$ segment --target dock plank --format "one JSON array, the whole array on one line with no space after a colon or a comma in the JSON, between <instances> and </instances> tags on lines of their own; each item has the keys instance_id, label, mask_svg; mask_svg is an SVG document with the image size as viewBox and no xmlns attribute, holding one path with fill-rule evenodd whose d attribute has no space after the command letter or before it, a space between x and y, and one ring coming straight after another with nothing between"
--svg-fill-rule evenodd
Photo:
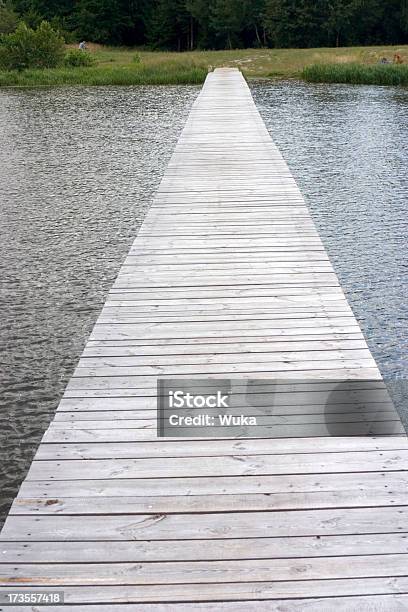
<instances>
[{"instance_id":1,"label":"dock plank","mask_svg":"<svg viewBox=\"0 0 408 612\"><path fill-rule=\"evenodd\" d=\"M397 594L391 595L361 596L349 596L333 597L272 600L268 599L225 602L219 601L215 603L194 603L194 610L201 612L216 612L220 611L231 612L327 612L327 610L337 610L341 612L360 612L365 604L367 610L378 612L398 612L405 611L408 606L408 594ZM120 604L110 603L111 604L86 605L87 612L174 612L174 603L153 604L149 603L141 604L134 603L130 604L124 603ZM83 605L68 604L64 606L47 606L47 612L83 612ZM189 612L193 609L191 603L184 604L177 602L177 612ZM15 612L38 612L38 607L34 608L15 606Z\"/></svg>"}]
</instances>

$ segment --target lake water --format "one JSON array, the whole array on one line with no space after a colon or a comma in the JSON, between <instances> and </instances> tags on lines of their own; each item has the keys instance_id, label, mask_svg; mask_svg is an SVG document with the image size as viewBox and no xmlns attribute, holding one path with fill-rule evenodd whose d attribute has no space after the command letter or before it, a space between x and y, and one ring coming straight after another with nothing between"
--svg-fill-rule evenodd
<instances>
[{"instance_id":1,"label":"lake water","mask_svg":"<svg viewBox=\"0 0 408 612\"><path fill-rule=\"evenodd\" d=\"M148 87L144 88L73 88L49 90L4 90L0 92L0 187L1 213L0 274L2 281L0 319L2 380L0 412L0 514L4 517L62 394L118 270L141 223L199 87ZM395 88L307 85L294 82L270 83L251 84L257 105L273 137L288 162L306 198L341 281L384 376L405 378L408 373L407 345L408 231L408 90Z\"/></svg>"}]
</instances>

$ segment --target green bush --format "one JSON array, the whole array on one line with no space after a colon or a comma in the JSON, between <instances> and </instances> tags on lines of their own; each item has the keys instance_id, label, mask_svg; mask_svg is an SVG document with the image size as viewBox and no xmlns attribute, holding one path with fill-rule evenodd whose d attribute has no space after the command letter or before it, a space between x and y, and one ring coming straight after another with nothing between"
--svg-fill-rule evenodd
<instances>
[{"instance_id":1,"label":"green bush","mask_svg":"<svg viewBox=\"0 0 408 612\"><path fill-rule=\"evenodd\" d=\"M133 63L138 64L142 63L141 62L141 58L139 54L137 53L133 55L132 59Z\"/></svg>"},{"instance_id":2,"label":"green bush","mask_svg":"<svg viewBox=\"0 0 408 612\"><path fill-rule=\"evenodd\" d=\"M0 3L0 34L9 34L15 30L18 24L18 16L13 10L6 6Z\"/></svg>"},{"instance_id":3,"label":"green bush","mask_svg":"<svg viewBox=\"0 0 408 612\"><path fill-rule=\"evenodd\" d=\"M0 43L0 67L7 70L21 70L29 68L53 68L59 65L62 61L64 53L64 41L57 31L56 32L48 22L44 21L35 30L28 27L25 23L21 22L13 33L3 36Z\"/></svg>"},{"instance_id":4,"label":"green bush","mask_svg":"<svg viewBox=\"0 0 408 612\"><path fill-rule=\"evenodd\" d=\"M64 65L70 67L88 67L94 65L94 59L88 52L78 49L74 50L71 50L65 55L64 60Z\"/></svg>"}]
</instances>

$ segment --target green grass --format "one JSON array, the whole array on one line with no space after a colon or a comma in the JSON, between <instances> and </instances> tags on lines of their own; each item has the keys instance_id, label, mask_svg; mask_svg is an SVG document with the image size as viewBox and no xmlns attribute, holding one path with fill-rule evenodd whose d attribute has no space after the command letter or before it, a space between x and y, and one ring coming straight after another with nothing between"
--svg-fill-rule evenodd
<instances>
[{"instance_id":1,"label":"green grass","mask_svg":"<svg viewBox=\"0 0 408 612\"><path fill-rule=\"evenodd\" d=\"M208 72L205 66L196 65L190 61L185 63L168 61L158 64L148 65L138 64L119 66L65 67L42 70L26 70L21 72L13 71L5 72L0 70L0 86L52 86L75 85L99 86L106 85L154 85L199 84L203 82Z\"/></svg>"},{"instance_id":2,"label":"green grass","mask_svg":"<svg viewBox=\"0 0 408 612\"><path fill-rule=\"evenodd\" d=\"M314 64L342 64L355 63L374 66L383 56L392 60L394 54L398 52L408 65L408 46L390 46L300 49L246 49L211 51L199 51L185 52L181 54L168 52L151 52L141 49L137 50L133 49L105 47L97 45L90 45L92 52L99 66L131 65L134 56L137 51L142 63L150 65L175 60L182 58L186 61L191 61L199 65L203 65L210 69L223 66L238 67L247 78L300 78L303 69L307 66Z\"/></svg>"},{"instance_id":3,"label":"green grass","mask_svg":"<svg viewBox=\"0 0 408 612\"><path fill-rule=\"evenodd\" d=\"M302 72L301 76L307 81L317 83L338 83L378 85L408 85L408 65L365 65L352 63L343 65L329 64L316 64L305 68Z\"/></svg>"},{"instance_id":4,"label":"green grass","mask_svg":"<svg viewBox=\"0 0 408 612\"><path fill-rule=\"evenodd\" d=\"M312 74L324 74L327 82L354 82L388 84L403 84L408 63L408 46L389 46L304 49L246 49L215 51L196 51L180 53L146 51L145 49L125 48L116 48L90 44L89 49L95 65L85 68L75 67L71 68L65 67L49 70L34 70L19 72L0 72L0 86L50 86L73 85L137 85L160 84L199 84L203 82L208 71L221 66L238 67L247 78L306 78L312 81ZM378 65L380 58L385 57L391 60L396 52L405 60L402 66ZM76 48L76 44L67 48ZM353 77L344 75L353 73ZM135 61L136 56L141 62Z\"/></svg>"}]
</instances>

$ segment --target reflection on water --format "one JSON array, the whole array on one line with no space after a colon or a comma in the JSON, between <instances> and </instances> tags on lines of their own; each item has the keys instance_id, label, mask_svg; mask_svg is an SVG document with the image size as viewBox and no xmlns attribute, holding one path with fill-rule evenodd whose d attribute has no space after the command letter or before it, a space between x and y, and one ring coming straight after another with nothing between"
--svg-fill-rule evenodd
<instances>
[{"instance_id":1,"label":"reflection on water","mask_svg":"<svg viewBox=\"0 0 408 612\"><path fill-rule=\"evenodd\" d=\"M385 378L408 378L408 308L407 304L408 286L408 89L399 88L333 85L310 85L293 82L276 84L257 83L252 88L256 103L274 140L288 163L306 199L344 290Z\"/></svg>"},{"instance_id":2,"label":"reflection on water","mask_svg":"<svg viewBox=\"0 0 408 612\"><path fill-rule=\"evenodd\" d=\"M0 159L1 241L0 272L2 280L0 323L2 365L0 457L1 514L14 496L81 352L100 308L146 212L198 89L194 87L150 87L146 88L72 88L53 90L4 90L0 92Z\"/></svg>"}]
</instances>

